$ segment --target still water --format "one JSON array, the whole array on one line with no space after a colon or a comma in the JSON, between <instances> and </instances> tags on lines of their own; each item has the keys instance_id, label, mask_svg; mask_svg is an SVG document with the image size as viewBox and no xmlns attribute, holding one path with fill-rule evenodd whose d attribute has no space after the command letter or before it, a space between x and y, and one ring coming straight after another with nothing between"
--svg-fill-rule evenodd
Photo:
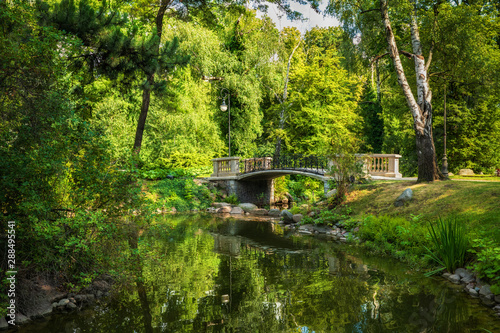
<instances>
[{"instance_id":1,"label":"still water","mask_svg":"<svg viewBox=\"0 0 500 333\"><path fill-rule=\"evenodd\" d=\"M211 217L178 216L167 217L142 235L138 244L143 258L138 264L143 278L131 287L121 288L106 305L98 305L76 313L53 315L49 319L20 328L18 332L73 332L77 333L92 332L301 332L466 332L500 332L500 320L496 319L491 311L468 297L458 289L437 279L424 278L421 273L409 271L407 266L391 260L360 253L353 246L337 244L331 240L295 235L270 222L246 220L222 219Z\"/></svg>"}]
</instances>

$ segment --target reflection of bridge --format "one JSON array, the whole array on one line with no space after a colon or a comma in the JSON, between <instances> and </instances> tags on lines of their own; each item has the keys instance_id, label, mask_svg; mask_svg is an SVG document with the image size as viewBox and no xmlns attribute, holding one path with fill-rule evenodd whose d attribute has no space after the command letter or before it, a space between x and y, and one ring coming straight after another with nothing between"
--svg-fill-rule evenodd
<instances>
[{"instance_id":1,"label":"reflection of bridge","mask_svg":"<svg viewBox=\"0 0 500 333\"><path fill-rule=\"evenodd\" d=\"M329 189L327 181L332 178L328 173L335 162L324 157L316 156L287 155L276 158L266 157L243 159L239 157L230 157L213 159L213 173L209 180L216 182L225 182L229 193L235 193L242 202L256 202L258 197L265 196L265 203L273 203L274 184L273 179L284 175L297 174L317 179L324 182L325 194ZM363 172L368 175L401 178L402 176L399 172L399 159L402 155L392 154L372 154L370 155L357 155L363 166Z\"/></svg>"}]
</instances>

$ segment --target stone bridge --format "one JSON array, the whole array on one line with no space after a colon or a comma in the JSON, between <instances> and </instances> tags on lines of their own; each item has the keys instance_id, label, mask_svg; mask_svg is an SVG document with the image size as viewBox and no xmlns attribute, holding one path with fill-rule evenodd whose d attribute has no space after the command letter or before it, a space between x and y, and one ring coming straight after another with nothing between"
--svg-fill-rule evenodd
<instances>
[{"instance_id":1,"label":"stone bridge","mask_svg":"<svg viewBox=\"0 0 500 333\"><path fill-rule=\"evenodd\" d=\"M257 204L274 204L274 179L286 175L297 174L323 181L325 194L329 191L328 181L333 177L327 174L334 162L323 157L291 155L278 158L266 157L243 159L239 157L213 158L213 174L207 179L226 188L229 194L235 194L241 202L249 202ZM399 172L399 159L402 155L392 154L377 154L363 155L359 154L358 159L363 162L363 173L373 176L380 176L396 178L403 177Z\"/></svg>"}]
</instances>

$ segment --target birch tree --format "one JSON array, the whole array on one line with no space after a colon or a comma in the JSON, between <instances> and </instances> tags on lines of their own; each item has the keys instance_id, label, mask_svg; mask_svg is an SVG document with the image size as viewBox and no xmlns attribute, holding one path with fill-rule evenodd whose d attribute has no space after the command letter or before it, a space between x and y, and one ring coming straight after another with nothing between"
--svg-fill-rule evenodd
<instances>
[{"instance_id":1,"label":"birch tree","mask_svg":"<svg viewBox=\"0 0 500 333\"><path fill-rule=\"evenodd\" d=\"M432 107L432 93L429 83L428 69L432 58L432 47L430 50L427 64L423 55L416 10L416 3L406 1L397 8L405 11L408 7L414 9L408 11L411 43L411 52L399 48L397 42L389 13L388 0L379 0L375 2L360 2L337 0L330 0L329 13L338 14L344 22L351 26L356 25L356 17L370 12L379 11L381 16L381 26L385 31L385 42L388 50L387 54L391 59L398 77L398 83L404 95L413 120L413 125L416 138L416 147L418 159L418 182L442 179L443 177L437 166L432 127L433 112ZM402 54L414 62L416 82L416 95L412 90L400 58Z\"/></svg>"}]
</instances>

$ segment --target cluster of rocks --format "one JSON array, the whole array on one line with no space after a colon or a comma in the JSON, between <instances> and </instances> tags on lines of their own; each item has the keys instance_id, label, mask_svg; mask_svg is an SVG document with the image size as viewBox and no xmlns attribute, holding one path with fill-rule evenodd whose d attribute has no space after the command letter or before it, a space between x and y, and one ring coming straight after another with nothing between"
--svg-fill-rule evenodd
<instances>
[{"instance_id":1,"label":"cluster of rocks","mask_svg":"<svg viewBox=\"0 0 500 333\"><path fill-rule=\"evenodd\" d=\"M459 268L455 270L454 274L448 273L444 273L443 277L455 284L460 284L464 285L464 290L471 296L475 298L479 298L484 305L493 309L496 313L499 318L500 316L500 295L496 295L491 292L490 286L482 281L472 272L463 268Z\"/></svg>"},{"instance_id":2,"label":"cluster of rocks","mask_svg":"<svg viewBox=\"0 0 500 333\"><path fill-rule=\"evenodd\" d=\"M53 311L64 312L71 311L82 308L83 306L93 304L96 299L103 297L109 296L109 292L104 292L104 293L99 290L96 294L80 294L76 295L71 293L58 300L57 298L53 300L52 305Z\"/></svg>"},{"instance_id":3,"label":"cluster of rocks","mask_svg":"<svg viewBox=\"0 0 500 333\"><path fill-rule=\"evenodd\" d=\"M358 231L359 231L359 227L357 227L351 231L346 230L340 222L336 223L333 227L321 225L311 224L300 224L303 218L303 214L293 214L287 210L283 210L280 215L283 219L279 222L283 224L285 229L292 229L296 231L301 234L310 235L317 235L322 234L330 237L335 240L346 242L350 239L355 240L359 238L353 234ZM316 214L315 212L311 212L307 215L310 217L314 217Z\"/></svg>"},{"instance_id":4,"label":"cluster of rocks","mask_svg":"<svg viewBox=\"0 0 500 333\"><path fill-rule=\"evenodd\" d=\"M243 203L236 205L232 205L228 203L222 202L215 202L205 211L211 213L227 214L236 215L256 215L261 216L280 217L280 209L273 209L267 210L262 208L258 208L257 206L251 203Z\"/></svg>"},{"instance_id":5,"label":"cluster of rocks","mask_svg":"<svg viewBox=\"0 0 500 333\"><path fill-rule=\"evenodd\" d=\"M55 312L69 312L81 309L86 306L91 305L100 298L110 296L111 282L104 280L95 280L92 285L84 290L82 294L56 292L54 287L50 286L45 286L46 290L42 289L32 295L33 299L36 303L24 311L15 313L15 321L16 325L22 325L34 320L48 316ZM5 317L0 317L0 330L7 329L9 325Z\"/></svg>"}]
</instances>

